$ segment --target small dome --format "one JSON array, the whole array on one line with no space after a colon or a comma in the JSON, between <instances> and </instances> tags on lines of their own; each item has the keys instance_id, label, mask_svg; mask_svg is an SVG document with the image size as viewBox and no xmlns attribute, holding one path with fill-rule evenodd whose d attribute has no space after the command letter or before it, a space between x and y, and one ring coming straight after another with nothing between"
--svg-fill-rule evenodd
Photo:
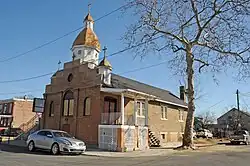
<instances>
[{"instance_id":1,"label":"small dome","mask_svg":"<svg viewBox=\"0 0 250 166\"><path fill-rule=\"evenodd\" d=\"M99 64L99 66L104 66L110 68L108 69L112 69L112 65L110 63L106 58L105 56L103 59Z\"/></svg>"},{"instance_id":2,"label":"small dome","mask_svg":"<svg viewBox=\"0 0 250 166\"><path fill-rule=\"evenodd\" d=\"M100 43L97 36L96 35L90 28L84 28L79 34L75 40L72 47L79 45L83 45L96 48L96 49L100 50L101 46L100 47Z\"/></svg>"}]
</instances>

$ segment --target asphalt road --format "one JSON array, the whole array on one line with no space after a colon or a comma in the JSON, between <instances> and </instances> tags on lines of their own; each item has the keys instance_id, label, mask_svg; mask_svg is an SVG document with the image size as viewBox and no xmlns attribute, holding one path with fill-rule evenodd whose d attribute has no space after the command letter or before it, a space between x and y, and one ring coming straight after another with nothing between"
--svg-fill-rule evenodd
<instances>
[{"instance_id":1,"label":"asphalt road","mask_svg":"<svg viewBox=\"0 0 250 166\"><path fill-rule=\"evenodd\" d=\"M219 166L234 166L249 165L250 161L250 146L243 146L233 147L234 150L220 151L215 152L211 151L203 151L188 153L190 152L183 152L168 156L159 156L132 158L124 158L104 157L82 156L63 155L61 156L52 156L47 153L39 152L31 154L26 151L22 149L4 148L0 146L2 150L0 153L0 166L63 166L78 166L82 165L97 166L103 165L102 166L147 166L145 165L154 166L166 165L169 166L178 166L182 165L189 166L201 166L199 165L208 166L214 165Z\"/></svg>"}]
</instances>

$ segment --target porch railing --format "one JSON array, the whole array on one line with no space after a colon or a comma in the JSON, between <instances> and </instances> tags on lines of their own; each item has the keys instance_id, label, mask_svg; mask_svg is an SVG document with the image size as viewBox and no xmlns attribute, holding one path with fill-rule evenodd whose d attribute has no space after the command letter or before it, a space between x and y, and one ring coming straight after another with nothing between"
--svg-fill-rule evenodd
<instances>
[{"instance_id":1,"label":"porch railing","mask_svg":"<svg viewBox=\"0 0 250 166\"><path fill-rule=\"evenodd\" d=\"M112 112L108 113L102 113L101 116L101 124L108 125L117 125L121 124L121 112ZM124 118L124 124L127 125L134 125L134 117L133 115L129 115L125 113ZM145 118L141 118L137 117L137 121L138 125L143 126L145 125Z\"/></svg>"},{"instance_id":2,"label":"porch railing","mask_svg":"<svg viewBox=\"0 0 250 166\"><path fill-rule=\"evenodd\" d=\"M112 112L108 113L102 113L101 116L101 124L112 125L116 125L121 124L121 112Z\"/></svg>"}]
</instances>

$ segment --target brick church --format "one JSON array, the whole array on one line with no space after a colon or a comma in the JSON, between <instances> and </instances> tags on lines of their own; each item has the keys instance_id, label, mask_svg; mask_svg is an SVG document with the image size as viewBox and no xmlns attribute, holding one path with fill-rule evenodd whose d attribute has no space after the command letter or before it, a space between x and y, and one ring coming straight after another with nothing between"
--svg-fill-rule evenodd
<instances>
[{"instance_id":1,"label":"brick church","mask_svg":"<svg viewBox=\"0 0 250 166\"><path fill-rule=\"evenodd\" d=\"M62 70L57 71L51 78L51 83L46 86L46 90L44 95L45 101L45 109L42 122L44 128L63 130L84 141L88 144L93 144L99 146L99 148L117 151L145 149L154 144L159 144L163 145L169 142L177 142L181 140L185 125L187 106L184 95L180 98L168 91L127 78L112 73L112 66L107 59L106 54L106 49L103 50L104 55L99 63L99 55L101 51L101 46L97 36L94 31L94 21L89 12L84 20L84 28L78 35L72 45L72 61L65 63Z\"/></svg>"}]
</instances>

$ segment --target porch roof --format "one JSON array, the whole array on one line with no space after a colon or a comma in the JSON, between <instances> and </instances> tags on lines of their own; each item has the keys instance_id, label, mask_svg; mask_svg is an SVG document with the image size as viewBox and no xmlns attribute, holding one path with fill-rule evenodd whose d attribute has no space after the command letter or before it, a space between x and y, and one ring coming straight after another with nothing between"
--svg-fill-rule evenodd
<instances>
[{"instance_id":1,"label":"porch roof","mask_svg":"<svg viewBox=\"0 0 250 166\"><path fill-rule=\"evenodd\" d=\"M175 103L168 101L163 100L158 97L154 95L149 94L142 92L131 89L114 88L101 88L101 91L104 92L116 94L126 93L131 94L136 94L141 95L148 98L148 99L152 101L156 101L168 104L177 106L185 108L187 108L187 106L185 105L183 105Z\"/></svg>"}]
</instances>

